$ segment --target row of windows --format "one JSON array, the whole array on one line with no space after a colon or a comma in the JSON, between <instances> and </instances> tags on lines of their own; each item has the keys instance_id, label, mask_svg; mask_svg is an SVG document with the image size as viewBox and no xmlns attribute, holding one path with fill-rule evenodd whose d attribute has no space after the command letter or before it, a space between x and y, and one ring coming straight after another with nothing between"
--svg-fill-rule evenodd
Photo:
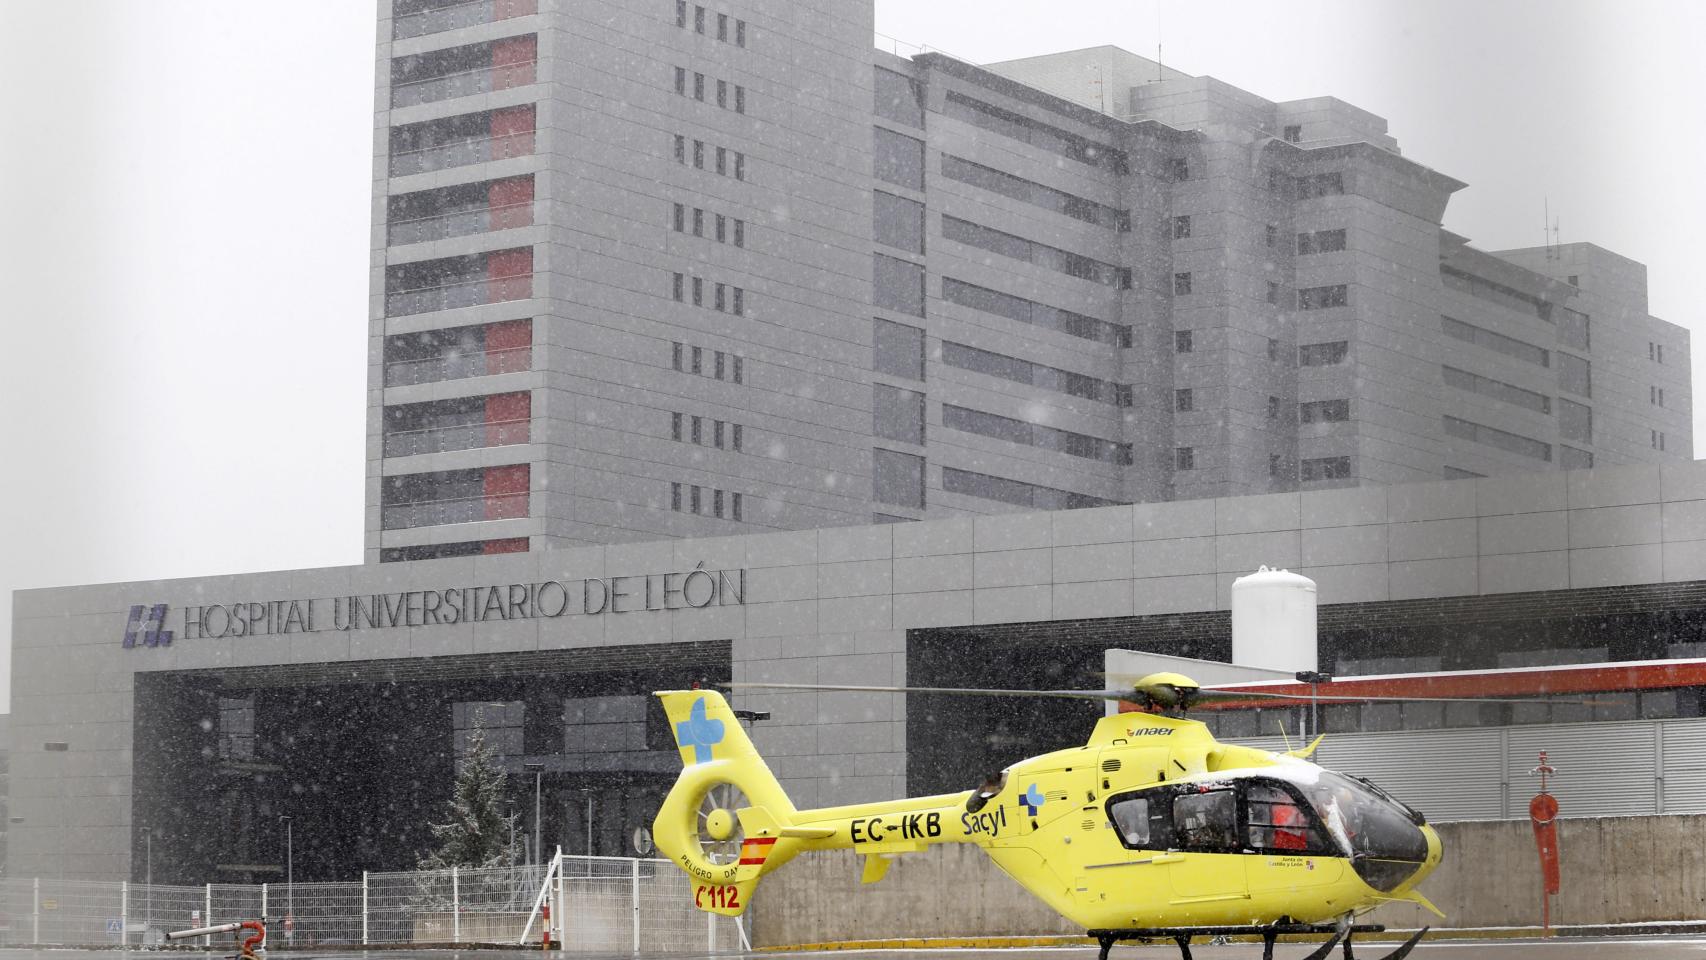
<instances>
[{"instance_id":1,"label":"row of windows","mask_svg":"<svg viewBox=\"0 0 1706 960\"><path fill-rule=\"evenodd\" d=\"M705 349L698 346L689 346L679 342L672 342L672 370L710 377L719 380L728 379L737 384L744 384L744 360L743 356L712 350L713 361L708 370L704 361Z\"/></svg>"},{"instance_id":2,"label":"row of windows","mask_svg":"<svg viewBox=\"0 0 1706 960\"><path fill-rule=\"evenodd\" d=\"M711 306L718 312L726 312L744 316L746 309L744 288L718 282L713 284L713 297ZM687 302L687 290L691 289L691 303L696 306L704 306L705 280L700 277L686 275L678 272L672 275L672 298L679 302Z\"/></svg>"},{"instance_id":3,"label":"row of windows","mask_svg":"<svg viewBox=\"0 0 1706 960\"><path fill-rule=\"evenodd\" d=\"M951 155L941 154L941 170L943 177L976 186L1025 203L1121 232L1127 232L1131 229L1130 212L1118 209Z\"/></svg>"},{"instance_id":4,"label":"row of windows","mask_svg":"<svg viewBox=\"0 0 1706 960\"><path fill-rule=\"evenodd\" d=\"M1269 170L1268 183L1269 191L1285 199L1308 199L1327 196L1343 195L1345 191L1342 173L1335 171L1302 176L1293 176L1278 170Z\"/></svg>"},{"instance_id":5,"label":"row of windows","mask_svg":"<svg viewBox=\"0 0 1706 960\"><path fill-rule=\"evenodd\" d=\"M1447 415L1443 419L1444 432L1449 436L1469 440L1510 452L1549 462L1552 460L1552 445L1537 440Z\"/></svg>"},{"instance_id":6,"label":"row of windows","mask_svg":"<svg viewBox=\"0 0 1706 960\"><path fill-rule=\"evenodd\" d=\"M1341 340L1300 345L1297 349L1298 366L1311 367L1336 365L1344 362L1348 354L1348 341ZM1194 353L1194 331L1188 330L1175 331L1175 353ZM1268 358L1271 362L1280 360L1283 347L1277 339L1268 338Z\"/></svg>"},{"instance_id":7,"label":"row of windows","mask_svg":"<svg viewBox=\"0 0 1706 960\"><path fill-rule=\"evenodd\" d=\"M1651 444L1653 449L1665 451L1665 435L1663 431L1651 430Z\"/></svg>"},{"instance_id":8,"label":"row of windows","mask_svg":"<svg viewBox=\"0 0 1706 960\"><path fill-rule=\"evenodd\" d=\"M743 519L743 493L694 485L672 482L670 495L671 511L686 512L698 515L707 515L739 521Z\"/></svg>"},{"instance_id":9,"label":"row of windows","mask_svg":"<svg viewBox=\"0 0 1706 960\"><path fill-rule=\"evenodd\" d=\"M731 176L738 180L745 181L746 165L746 157L743 152L731 150L725 147L714 146L714 170L718 175ZM707 145L703 140L692 139L690 151L688 138L682 135L674 135L673 156L677 163L686 164L690 155L693 168L706 169Z\"/></svg>"},{"instance_id":10,"label":"row of windows","mask_svg":"<svg viewBox=\"0 0 1706 960\"><path fill-rule=\"evenodd\" d=\"M950 278L942 278L942 296L944 300L973 309L1064 333L1076 337L1120 347L1130 347L1133 343L1131 326L1112 323Z\"/></svg>"},{"instance_id":11,"label":"row of windows","mask_svg":"<svg viewBox=\"0 0 1706 960\"><path fill-rule=\"evenodd\" d=\"M873 451L873 496L876 502L918 509L924 508L924 457L876 447Z\"/></svg>"},{"instance_id":12,"label":"row of windows","mask_svg":"<svg viewBox=\"0 0 1706 960\"><path fill-rule=\"evenodd\" d=\"M1442 366L1443 379L1446 385L1546 414L1551 413L1551 397L1510 384L1449 366Z\"/></svg>"},{"instance_id":13,"label":"row of windows","mask_svg":"<svg viewBox=\"0 0 1706 960\"><path fill-rule=\"evenodd\" d=\"M526 537L498 539L437 544L426 544L380 549L380 562L384 563L443 558L525 552L529 550L529 541Z\"/></svg>"},{"instance_id":14,"label":"row of windows","mask_svg":"<svg viewBox=\"0 0 1706 960\"><path fill-rule=\"evenodd\" d=\"M737 84L732 85L725 80L715 79L716 101L720 108L729 109L731 104L730 97L731 86L733 92L732 107L735 112L744 114L746 110L746 98L744 86ZM691 96L696 100L703 102L706 98L706 77L703 73L691 72ZM674 90L679 95L688 96L688 71L685 67L674 67Z\"/></svg>"},{"instance_id":15,"label":"row of windows","mask_svg":"<svg viewBox=\"0 0 1706 960\"><path fill-rule=\"evenodd\" d=\"M1591 443L1593 439L1593 427L1592 408L1560 396L1558 410L1560 434L1562 439Z\"/></svg>"},{"instance_id":16,"label":"row of windows","mask_svg":"<svg viewBox=\"0 0 1706 960\"><path fill-rule=\"evenodd\" d=\"M533 83L536 77L537 36L530 34L395 57L391 61L391 106L402 107L513 88Z\"/></svg>"},{"instance_id":17,"label":"row of windows","mask_svg":"<svg viewBox=\"0 0 1706 960\"><path fill-rule=\"evenodd\" d=\"M1299 403L1299 421L1304 424L1330 422L1344 422L1350 420L1350 405L1348 399L1329 399Z\"/></svg>"},{"instance_id":18,"label":"row of windows","mask_svg":"<svg viewBox=\"0 0 1706 960\"><path fill-rule=\"evenodd\" d=\"M1555 306L1553 312L1558 326L1559 340L1567 346L1580 350L1586 351L1591 349L1591 319L1587 314L1562 306Z\"/></svg>"},{"instance_id":19,"label":"row of windows","mask_svg":"<svg viewBox=\"0 0 1706 960\"><path fill-rule=\"evenodd\" d=\"M384 406L382 415L383 456L396 457L529 442L531 415L531 393L525 392L454 398Z\"/></svg>"},{"instance_id":20,"label":"row of windows","mask_svg":"<svg viewBox=\"0 0 1706 960\"><path fill-rule=\"evenodd\" d=\"M876 307L920 317L925 316L925 274L923 266L912 262L875 253L873 257L873 302Z\"/></svg>"},{"instance_id":21,"label":"row of windows","mask_svg":"<svg viewBox=\"0 0 1706 960\"><path fill-rule=\"evenodd\" d=\"M1649 360L1655 362L1662 364L1664 361L1663 344L1653 342L1649 342Z\"/></svg>"},{"instance_id":22,"label":"row of windows","mask_svg":"<svg viewBox=\"0 0 1706 960\"><path fill-rule=\"evenodd\" d=\"M1132 406L1132 389L1130 384L1121 384L1012 357L949 341L942 341L941 362L945 365L990 375L1043 389L1107 403L1121 407Z\"/></svg>"},{"instance_id":23,"label":"row of windows","mask_svg":"<svg viewBox=\"0 0 1706 960\"><path fill-rule=\"evenodd\" d=\"M942 216L942 230L944 238L1057 271L1070 276L1121 289L1131 289L1131 270L949 216Z\"/></svg>"},{"instance_id":24,"label":"row of windows","mask_svg":"<svg viewBox=\"0 0 1706 960\"><path fill-rule=\"evenodd\" d=\"M921 192L924 188L924 144L922 140L891 131L881 127L873 127L873 174L877 179Z\"/></svg>"},{"instance_id":25,"label":"row of windows","mask_svg":"<svg viewBox=\"0 0 1706 960\"><path fill-rule=\"evenodd\" d=\"M1347 479L1351 477L1351 458L1347 456L1327 457L1306 459L1296 466L1298 478L1305 482ZM1287 458L1278 453L1269 454L1268 473L1271 478L1279 479L1285 477L1293 466Z\"/></svg>"},{"instance_id":26,"label":"row of windows","mask_svg":"<svg viewBox=\"0 0 1706 960\"><path fill-rule=\"evenodd\" d=\"M965 495L1044 510L1079 509L1118 505L1118 502L1078 493L970 471L944 467L942 471L942 487L945 492Z\"/></svg>"},{"instance_id":27,"label":"row of windows","mask_svg":"<svg viewBox=\"0 0 1706 960\"><path fill-rule=\"evenodd\" d=\"M1665 393L1664 388L1654 386L1650 386L1650 404L1661 407L1665 407Z\"/></svg>"},{"instance_id":28,"label":"row of windows","mask_svg":"<svg viewBox=\"0 0 1706 960\"><path fill-rule=\"evenodd\" d=\"M530 318L391 335L386 338L383 349L385 386L397 386L499 374L527 370L531 365L532 326Z\"/></svg>"},{"instance_id":29,"label":"row of windows","mask_svg":"<svg viewBox=\"0 0 1706 960\"><path fill-rule=\"evenodd\" d=\"M677 233L689 232L696 237L706 237L706 211L701 208L687 208L683 203L673 203L672 226ZM712 234L718 243L732 242L736 247L745 247L746 222L742 219L726 217L722 214L712 214Z\"/></svg>"},{"instance_id":30,"label":"row of windows","mask_svg":"<svg viewBox=\"0 0 1706 960\"><path fill-rule=\"evenodd\" d=\"M716 39L725 42L731 42L731 20L733 25L732 42L738 47L746 47L746 21L739 19L734 19L724 13L716 13ZM693 28L696 33L703 35L707 34L707 11L704 6L694 5L692 18ZM680 28L686 28L688 24L688 3L684 0L676 0L676 25Z\"/></svg>"},{"instance_id":31,"label":"row of windows","mask_svg":"<svg viewBox=\"0 0 1706 960\"><path fill-rule=\"evenodd\" d=\"M876 436L886 439L919 445L925 443L925 394L878 383L873 386L873 431Z\"/></svg>"},{"instance_id":32,"label":"row of windows","mask_svg":"<svg viewBox=\"0 0 1706 960\"><path fill-rule=\"evenodd\" d=\"M1065 453L1072 456L1120 465L1131 465L1133 461L1131 445L957 406L944 404L942 409L943 423L945 427L1009 442Z\"/></svg>"},{"instance_id":33,"label":"row of windows","mask_svg":"<svg viewBox=\"0 0 1706 960\"><path fill-rule=\"evenodd\" d=\"M1552 304L1534 296L1496 282L1470 274L1443 264L1440 268L1443 283L1447 287L1464 292L1484 301L1492 303L1551 322L1552 318Z\"/></svg>"},{"instance_id":34,"label":"row of windows","mask_svg":"<svg viewBox=\"0 0 1706 960\"><path fill-rule=\"evenodd\" d=\"M1561 389L1587 397L1592 397L1591 368L1591 361L1559 351L1556 355L1558 362L1559 385Z\"/></svg>"},{"instance_id":35,"label":"row of windows","mask_svg":"<svg viewBox=\"0 0 1706 960\"><path fill-rule=\"evenodd\" d=\"M1346 285L1340 284L1300 289L1297 292L1297 309L1302 310L1323 309L1346 306L1348 302L1348 291Z\"/></svg>"},{"instance_id":36,"label":"row of windows","mask_svg":"<svg viewBox=\"0 0 1706 960\"><path fill-rule=\"evenodd\" d=\"M879 191L873 191L873 234L875 242L922 255L925 251L925 205L916 201Z\"/></svg>"},{"instance_id":37,"label":"row of windows","mask_svg":"<svg viewBox=\"0 0 1706 960\"><path fill-rule=\"evenodd\" d=\"M1081 163L1106 169L1118 174L1130 172L1126 154L1122 151L956 92L948 91L945 96L943 111L945 115Z\"/></svg>"},{"instance_id":38,"label":"row of windows","mask_svg":"<svg viewBox=\"0 0 1706 960\"><path fill-rule=\"evenodd\" d=\"M737 452L743 452L743 425L694 415L671 412L671 440L712 446L718 449L731 449Z\"/></svg>"},{"instance_id":39,"label":"row of windows","mask_svg":"<svg viewBox=\"0 0 1706 960\"><path fill-rule=\"evenodd\" d=\"M873 370L880 373L917 381L925 380L923 329L878 318L874 320L873 339Z\"/></svg>"},{"instance_id":40,"label":"row of windows","mask_svg":"<svg viewBox=\"0 0 1706 960\"><path fill-rule=\"evenodd\" d=\"M1346 230L1342 228L1312 232L1301 232L1296 234L1296 254L1303 255L1342 251L1346 249Z\"/></svg>"},{"instance_id":41,"label":"row of windows","mask_svg":"<svg viewBox=\"0 0 1706 960\"><path fill-rule=\"evenodd\" d=\"M1594 456L1592 452L1580 450L1560 443L1559 448L1560 467L1565 470L1592 469L1594 465Z\"/></svg>"},{"instance_id":42,"label":"row of windows","mask_svg":"<svg viewBox=\"0 0 1706 960\"><path fill-rule=\"evenodd\" d=\"M1447 335L1459 340L1489 349L1504 355L1545 367L1550 367L1550 352L1544 348L1447 316L1441 315L1442 331Z\"/></svg>"}]
</instances>

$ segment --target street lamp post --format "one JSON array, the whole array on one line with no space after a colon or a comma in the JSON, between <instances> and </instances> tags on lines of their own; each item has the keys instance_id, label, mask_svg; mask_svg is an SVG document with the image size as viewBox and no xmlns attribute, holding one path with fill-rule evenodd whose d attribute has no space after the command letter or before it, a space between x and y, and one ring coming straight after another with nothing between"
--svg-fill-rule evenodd
<instances>
[{"instance_id":1,"label":"street lamp post","mask_svg":"<svg viewBox=\"0 0 1706 960\"><path fill-rule=\"evenodd\" d=\"M293 942L294 923L293 880L293 815L281 815L280 820L284 823L286 835L287 865L287 911L285 927L286 938L287 942Z\"/></svg>"},{"instance_id":2,"label":"street lamp post","mask_svg":"<svg viewBox=\"0 0 1706 960\"><path fill-rule=\"evenodd\" d=\"M541 795L542 773L544 766L543 762L523 762L524 769L535 774L534 836L533 841L533 854L534 862L543 863L541 841Z\"/></svg>"}]
</instances>

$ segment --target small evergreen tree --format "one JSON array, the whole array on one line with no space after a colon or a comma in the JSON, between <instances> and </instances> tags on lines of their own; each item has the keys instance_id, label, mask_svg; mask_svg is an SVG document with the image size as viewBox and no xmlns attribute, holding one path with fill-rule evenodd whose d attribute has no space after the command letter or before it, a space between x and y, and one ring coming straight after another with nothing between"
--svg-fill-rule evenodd
<instances>
[{"instance_id":1,"label":"small evergreen tree","mask_svg":"<svg viewBox=\"0 0 1706 960\"><path fill-rule=\"evenodd\" d=\"M517 822L517 814L505 815L502 810L508 775L496 764L481 727L477 722L470 734L468 754L460 760L453 786L453 795L447 806L447 822L429 824L437 847L418 862L420 870L445 870L452 867L495 868L512 866L514 862L511 841Z\"/></svg>"}]
</instances>

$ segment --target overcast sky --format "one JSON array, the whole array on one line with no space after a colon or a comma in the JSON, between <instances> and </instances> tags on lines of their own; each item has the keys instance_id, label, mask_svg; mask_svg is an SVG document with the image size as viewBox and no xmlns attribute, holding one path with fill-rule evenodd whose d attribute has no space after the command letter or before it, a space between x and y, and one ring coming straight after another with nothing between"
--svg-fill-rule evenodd
<instances>
[{"instance_id":1,"label":"overcast sky","mask_svg":"<svg viewBox=\"0 0 1706 960\"><path fill-rule=\"evenodd\" d=\"M0 287L9 360L0 382L0 427L8 456L0 485L0 641L9 649L10 589L351 563L361 561L363 438L375 20L372 5L354 0L302 0L288 5L175 0L0 1ZM1199 0L877 0L877 31L980 63L1109 43L1152 57L1159 37L1168 66L1221 79L1274 101L1329 94L1384 116L1407 156L1471 184L1453 199L1444 223L1485 249L1538 245L1548 197L1567 241L1592 241L1650 265L1652 313L1699 332L1704 312L1687 279L1706 264L1699 93L1706 88L1706 4L1688 0L1310 0L1238 2ZM0 710L9 709L9 655L0 659Z\"/></svg>"}]
</instances>

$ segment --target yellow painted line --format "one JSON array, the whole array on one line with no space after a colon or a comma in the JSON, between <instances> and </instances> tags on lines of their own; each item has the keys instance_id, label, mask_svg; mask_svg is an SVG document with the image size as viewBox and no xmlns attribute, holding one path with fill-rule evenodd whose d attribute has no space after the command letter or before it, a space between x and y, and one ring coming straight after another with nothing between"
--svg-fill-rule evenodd
<instances>
[{"instance_id":1,"label":"yellow painted line","mask_svg":"<svg viewBox=\"0 0 1706 960\"><path fill-rule=\"evenodd\" d=\"M1036 935L868 939L756 947L759 952L958 949L986 949L1085 946L1094 946L1098 943L1090 937L1070 935ZM1497 939L1533 939L1549 936L1540 927L1521 927L1517 928L1433 928L1424 940ZM1390 929L1380 934L1357 934L1357 940L1363 942L1400 941L1408 938L1415 930ZM1281 942L1299 942L1316 938L1287 935L1279 938ZM1260 942L1260 938L1253 936L1228 937L1231 942ZM1559 928L1554 928L1550 936L1559 936ZM1134 941L1121 941L1132 946Z\"/></svg>"}]
</instances>

